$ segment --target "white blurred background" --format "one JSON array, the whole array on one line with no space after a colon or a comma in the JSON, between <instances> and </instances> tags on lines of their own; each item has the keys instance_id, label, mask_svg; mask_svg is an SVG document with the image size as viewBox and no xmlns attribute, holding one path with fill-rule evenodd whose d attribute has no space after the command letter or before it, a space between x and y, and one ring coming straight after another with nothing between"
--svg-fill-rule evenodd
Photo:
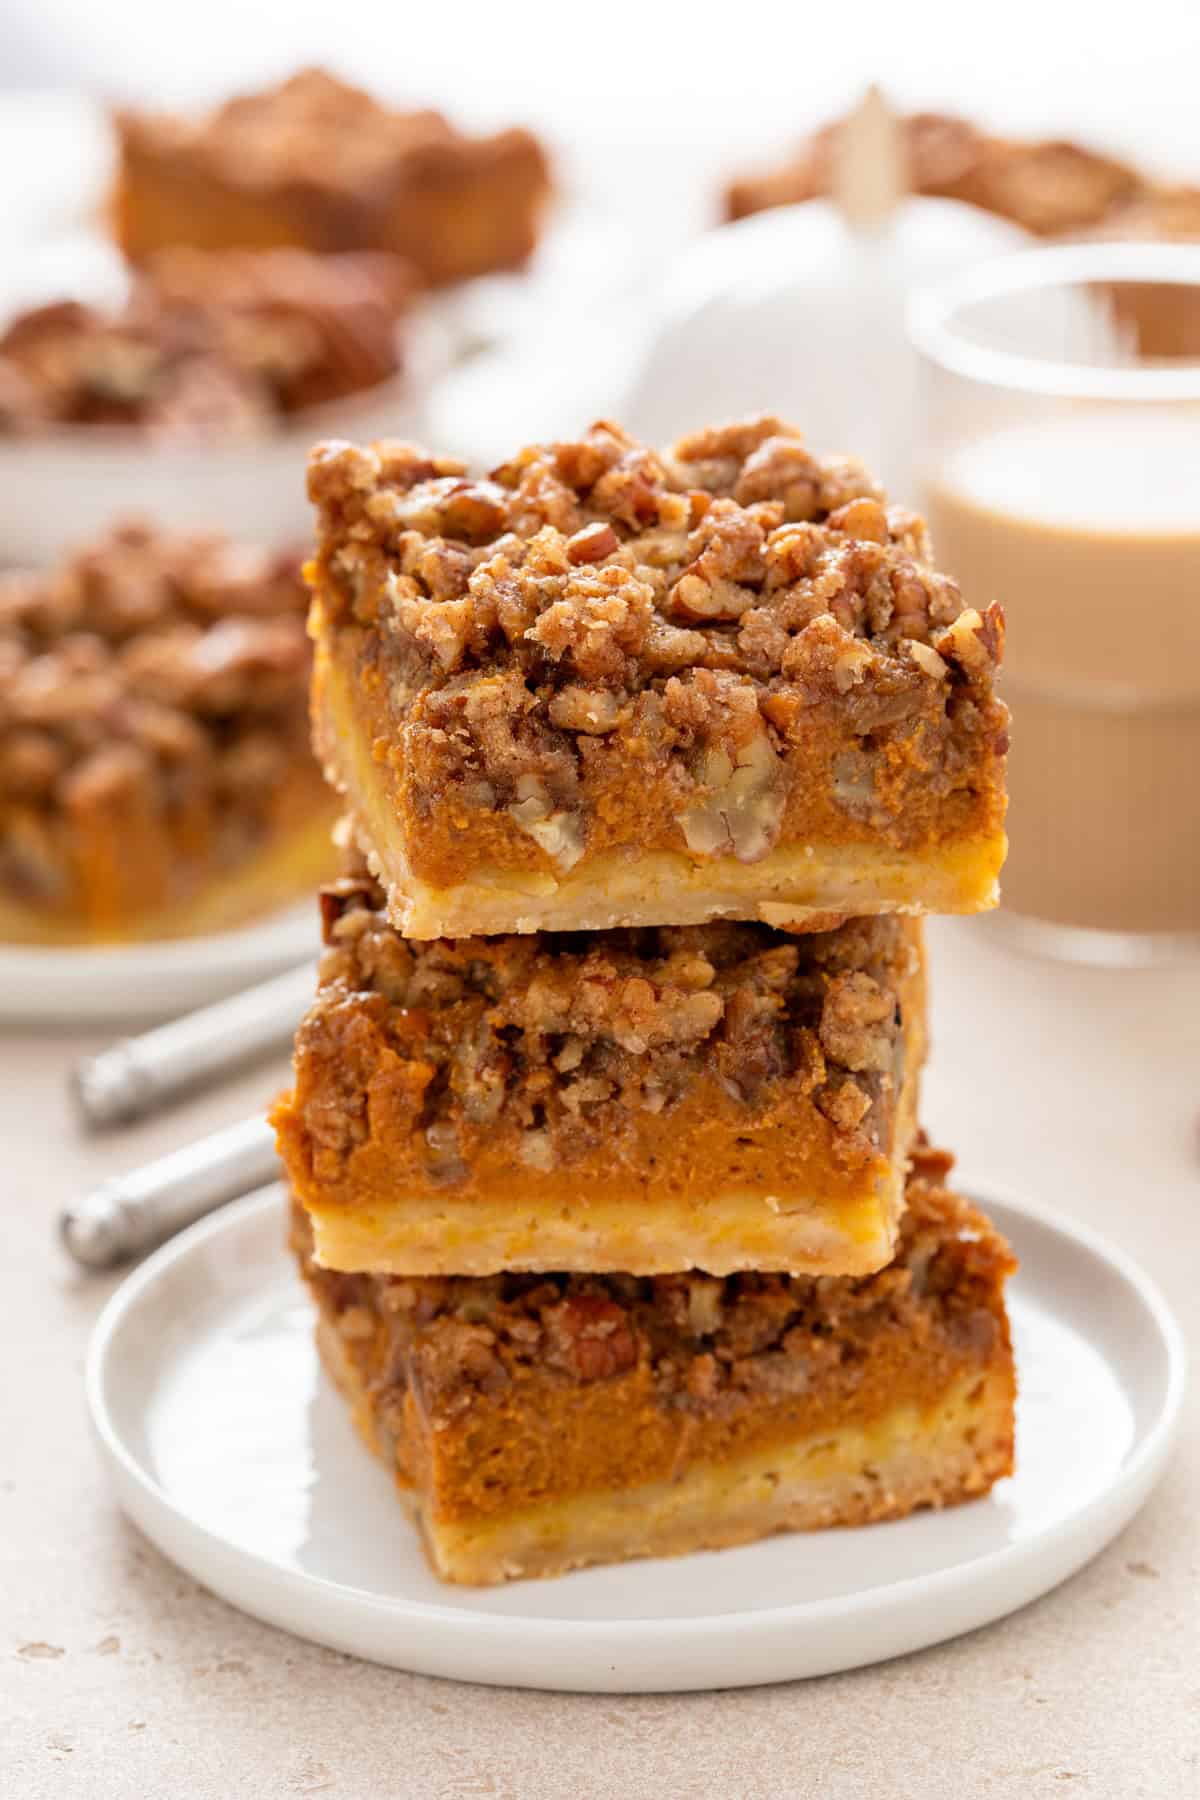
<instances>
[{"instance_id":1,"label":"white blurred background","mask_svg":"<svg viewBox=\"0 0 1200 1800\"><path fill-rule=\"evenodd\" d=\"M611 0L585 8L543 0L459 0L443 6L376 0L336 7L323 0L217 0L183 8L148 0L4 0L0 8L0 87L7 89L4 133L20 132L32 107L52 122L46 90L82 89L98 98L194 105L318 61L394 100L438 105L467 124L529 123L549 136L573 190L614 211L653 257L711 219L720 179L748 155L774 149L851 101L868 81L881 81L896 104L962 111L1006 129L1051 135L1078 132L1164 173L1200 180L1200 115L1195 98L1200 62L1200 8L1191 0L1144 0L1135 8L1068 0L1008 0L1001 6L955 0L858 0L854 6L669 4L664 0ZM62 135L47 130L38 155L5 156L0 215L34 226L53 223L65 150Z\"/></svg>"}]
</instances>

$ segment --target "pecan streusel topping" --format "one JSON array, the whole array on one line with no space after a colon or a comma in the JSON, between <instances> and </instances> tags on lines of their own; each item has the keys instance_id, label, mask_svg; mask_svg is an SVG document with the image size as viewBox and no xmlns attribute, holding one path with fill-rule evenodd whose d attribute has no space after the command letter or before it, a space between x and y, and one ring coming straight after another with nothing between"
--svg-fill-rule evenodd
<instances>
[{"instance_id":1,"label":"pecan streusel topping","mask_svg":"<svg viewBox=\"0 0 1200 1800\"><path fill-rule=\"evenodd\" d=\"M794 778L782 765L789 746L807 741L823 708L851 745L832 772L832 801L849 817L885 826L897 810L881 777L889 741L903 726L908 742L896 749L896 781L920 763L944 805L974 806L973 762L1003 753L1007 715L990 688L1002 647L1002 613L965 608L956 584L931 566L923 521L887 500L860 462L811 452L793 427L769 415L694 434L661 454L600 422L581 441L530 447L485 479L469 478L463 464L399 444L320 444L310 460L309 491L319 510L322 548L311 575L333 628L360 625L408 730L404 766L418 797L457 791L467 805L502 806L567 869L583 850L578 803L585 788L598 794L612 738L655 775L659 804L675 816L690 851L728 849L753 862L778 839ZM874 755L865 778L855 762L855 744ZM595 832L602 807L591 806L585 828ZM960 732L957 749L934 742Z\"/></svg>"}]
</instances>

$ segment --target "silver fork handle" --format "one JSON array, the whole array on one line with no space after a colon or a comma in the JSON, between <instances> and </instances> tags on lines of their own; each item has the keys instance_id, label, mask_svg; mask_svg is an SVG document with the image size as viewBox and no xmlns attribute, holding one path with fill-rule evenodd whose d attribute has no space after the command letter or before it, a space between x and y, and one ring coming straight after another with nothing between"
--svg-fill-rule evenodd
<instances>
[{"instance_id":1,"label":"silver fork handle","mask_svg":"<svg viewBox=\"0 0 1200 1800\"><path fill-rule=\"evenodd\" d=\"M156 1246L222 1205L279 1177L273 1132L260 1114L222 1129L125 1174L107 1180L59 1216L59 1235L68 1254L81 1266L94 1270L111 1268Z\"/></svg>"},{"instance_id":2,"label":"silver fork handle","mask_svg":"<svg viewBox=\"0 0 1200 1800\"><path fill-rule=\"evenodd\" d=\"M72 1074L71 1085L77 1108L86 1124L94 1128L126 1123L158 1111L176 1099L288 1045L316 990L315 967L310 963L137 1036L121 1040L81 1064Z\"/></svg>"}]
</instances>

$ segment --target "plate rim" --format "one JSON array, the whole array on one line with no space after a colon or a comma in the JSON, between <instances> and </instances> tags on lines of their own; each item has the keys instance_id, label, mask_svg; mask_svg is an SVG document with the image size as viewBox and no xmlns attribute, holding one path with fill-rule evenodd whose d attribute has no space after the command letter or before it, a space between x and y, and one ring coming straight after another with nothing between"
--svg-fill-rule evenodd
<instances>
[{"instance_id":1,"label":"plate rim","mask_svg":"<svg viewBox=\"0 0 1200 1800\"><path fill-rule=\"evenodd\" d=\"M92 1428L105 1459L148 1509L169 1515L216 1556L297 1595L316 1593L379 1620L395 1619L454 1635L469 1634L476 1646L517 1633L545 1648L556 1644L597 1652L618 1650L634 1636L641 1651L694 1646L719 1632L726 1642L754 1635L768 1620L773 1631L853 1621L857 1613L875 1617L881 1607L895 1613L914 1600L935 1607L969 1587L994 1587L1008 1573L1073 1539L1086 1546L1099 1516L1118 1513L1118 1525L1036 1593L1050 1592L1116 1535L1160 1474L1178 1430L1187 1378L1187 1353L1182 1331L1158 1285L1130 1255L1098 1231L994 1182L961 1181L967 1195L1026 1219L1114 1269L1154 1324L1165 1361L1162 1397L1156 1413L1113 1480L1072 1511L1023 1540L1001 1546L969 1561L822 1599L684 1617L583 1619L549 1618L523 1613L496 1613L377 1593L321 1575L293 1569L229 1540L176 1505L126 1443L111 1417L104 1392L113 1346L124 1322L173 1266L244 1224L253 1225L280 1206L281 1184L273 1184L224 1207L173 1238L132 1271L109 1298L93 1326L85 1362L85 1391ZM1135 1503L1126 1513L1122 1503L1132 1495Z\"/></svg>"},{"instance_id":2,"label":"plate rim","mask_svg":"<svg viewBox=\"0 0 1200 1800\"><path fill-rule=\"evenodd\" d=\"M181 1004L155 997L148 990L159 981L190 988L211 978L214 983L210 998L225 996L288 967L316 959L320 947L312 906L302 902L282 906L259 918L227 929L171 938L135 939L104 944L0 943L0 1022L37 1024L152 1020L176 1016L204 1003L203 996ZM66 991L74 984L96 980L113 993L80 1010L77 992L72 1002ZM39 979L51 982L40 1002L28 998ZM117 987L131 982L135 990L117 998ZM17 996L5 1001L10 980L16 983Z\"/></svg>"}]
</instances>

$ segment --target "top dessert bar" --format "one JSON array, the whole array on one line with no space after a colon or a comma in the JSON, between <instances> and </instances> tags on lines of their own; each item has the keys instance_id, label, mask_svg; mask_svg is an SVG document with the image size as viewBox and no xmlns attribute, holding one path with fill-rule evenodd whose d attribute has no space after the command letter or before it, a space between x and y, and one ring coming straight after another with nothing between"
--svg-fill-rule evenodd
<instances>
[{"instance_id":1,"label":"top dessert bar","mask_svg":"<svg viewBox=\"0 0 1200 1800\"><path fill-rule=\"evenodd\" d=\"M237 97L200 121L128 112L116 116L120 163L113 203L115 237L135 260L166 246L185 244L211 249L299 246L322 252L373 249L395 251L409 260L432 286L521 265L533 250L550 183L546 157L535 137L518 128L475 139L458 132L438 112L394 112L320 70L306 70L271 90Z\"/></svg>"},{"instance_id":2,"label":"top dessert bar","mask_svg":"<svg viewBox=\"0 0 1200 1800\"><path fill-rule=\"evenodd\" d=\"M1050 236L1097 227L1150 188L1149 184L1131 167L1085 147L1063 141L1012 141L987 134L962 118L932 113L918 113L902 121L912 192L963 201L1009 219L1035 235ZM799 203L830 192L833 142L839 125L835 122L814 133L777 167L734 181L725 193L726 216L737 219L771 207Z\"/></svg>"},{"instance_id":3,"label":"top dessert bar","mask_svg":"<svg viewBox=\"0 0 1200 1800\"><path fill-rule=\"evenodd\" d=\"M22 313L0 337L0 433L33 434L60 426L121 426L161 437L257 436L275 429L301 410L363 391L397 375L403 357L398 317L413 290L412 272L399 258L375 253L327 257L286 250L221 255L180 249L155 256L141 269L124 304L110 310L63 300Z\"/></svg>"},{"instance_id":4,"label":"top dessert bar","mask_svg":"<svg viewBox=\"0 0 1200 1800\"><path fill-rule=\"evenodd\" d=\"M319 509L319 552L313 565L314 735L331 780L346 794L357 839L386 889L392 923L412 938L698 922L720 916L817 927L841 916L897 911L969 912L992 905L1004 849L1006 709L992 691L1004 624L999 608L968 609L954 583L933 568L923 522L893 505L854 459L814 456L791 426L766 416L695 434L660 455L603 422L578 442L528 448L483 480L467 478L463 464L399 445L318 445L310 461L310 492Z\"/></svg>"},{"instance_id":5,"label":"top dessert bar","mask_svg":"<svg viewBox=\"0 0 1200 1800\"><path fill-rule=\"evenodd\" d=\"M57 570L6 575L0 583L0 936L23 939L102 939L216 929L291 897L330 871L330 802L308 744L306 703L310 657L303 624L304 591L296 558L201 534L169 534L131 524L80 550Z\"/></svg>"}]
</instances>

